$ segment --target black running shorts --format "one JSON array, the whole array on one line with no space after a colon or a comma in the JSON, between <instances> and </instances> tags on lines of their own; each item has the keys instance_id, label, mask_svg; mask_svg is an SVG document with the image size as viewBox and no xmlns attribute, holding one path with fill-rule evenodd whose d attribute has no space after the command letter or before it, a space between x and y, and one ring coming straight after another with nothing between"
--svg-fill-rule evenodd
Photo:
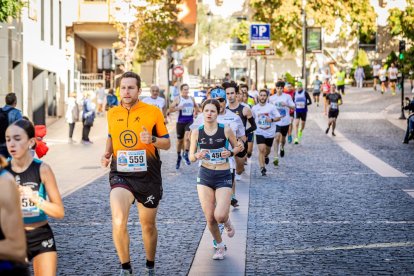
<instances>
[{"instance_id":1,"label":"black running shorts","mask_svg":"<svg viewBox=\"0 0 414 276\"><path fill-rule=\"evenodd\" d=\"M203 185L209 187L214 190L221 188L232 188L232 174L230 171L230 169L226 170L213 170L200 166L197 178L197 184L199 185Z\"/></svg>"},{"instance_id":2,"label":"black running shorts","mask_svg":"<svg viewBox=\"0 0 414 276\"><path fill-rule=\"evenodd\" d=\"M266 144L266 146L271 147L272 147L274 138L265 138L264 136L260 135L256 135L256 138L257 144Z\"/></svg>"},{"instance_id":3,"label":"black running shorts","mask_svg":"<svg viewBox=\"0 0 414 276\"><path fill-rule=\"evenodd\" d=\"M57 252L54 236L51 228L49 224L44 225L39 227L32 230L26 230L27 250L27 255L30 262L34 257L40 254L48 252Z\"/></svg>"},{"instance_id":4,"label":"black running shorts","mask_svg":"<svg viewBox=\"0 0 414 276\"><path fill-rule=\"evenodd\" d=\"M307 117L307 112L295 112L295 116L294 114L295 119L300 119L298 120L306 121Z\"/></svg>"},{"instance_id":5,"label":"black running shorts","mask_svg":"<svg viewBox=\"0 0 414 276\"><path fill-rule=\"evenodd\" d=\"M190 131L190 126L193 122L192 120L191 122L185 123L181 123L177 122L176 125L177 140L178 139L184 139L184 136L186 131Z\"/></svg>"},{"instance_id":6,"label":"black running shorts","mask_svg":"<svg viewBox=\"0 0 414 276\"><path fill-rule=\"evenodd\" d=\"M280 133L283 137L286 137L289 129L290 125L284 126L280 126L276 125L276 133Z\"/></svg>"},{"instance_id":7,"label":"black running shorts","mask_svg":"<svg viewBox=\"0 0 414 276\"><path fill-rule=\"evenodd\" d=\"M339 110L334 110L330 109L328 113L328 118L337 118L339 114Z\"/></svg>"}]
</instances>

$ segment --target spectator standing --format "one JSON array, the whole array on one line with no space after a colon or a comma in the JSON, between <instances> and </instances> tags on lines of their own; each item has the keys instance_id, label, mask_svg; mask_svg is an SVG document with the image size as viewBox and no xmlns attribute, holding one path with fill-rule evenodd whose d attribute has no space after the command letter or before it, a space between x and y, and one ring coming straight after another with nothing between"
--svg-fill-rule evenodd
<instances>
[{"instance_id":1,"label":"spectator standing","mask_svg":"<svg viewBox=\"0 0 414 276\"><path fill-rule=\"evenodd\" d=\"M106 98L106 110L108 110L113 107L116 106L118 106L118 99L114 94L114 89L112 88L110 88L108 92L108 94Z\"/></svg>"},{"instance_id":2,"label":"spectator standing","mask_svg":"<svg viewBox=\"0 0 414 276\"><path fill-rule=\"evenodd\" d=\"M98 88L95 92L97 101L97 114L98 116L103 115L104 109L105 100L106 96L105 89L101 83L98 84Z\"/></svg>"},{"instance_id":3,"label":"spectator standing","mask_svg":"<svg viewBox=\"0 0 414 276\"><path fill-rule=\"evenodd\" d=\"M82 139L82 144L87 144L85 145L92 144L92 142L89 138L89 134L95 118L95 107L91 100L90 99L88 91L87 93L86 91L83 103L82 122L83 122Z\"/></svg>"},{"instance_id":4,"label":"spectator standing","mask_svg":"<svg viewBox=\"0 0 414 276\"><path fill-rule=\"evenodd\" d=\"M4 107L0 109L0 154L4 156L6 158L10 157L10 156L7 150L5 138L5 133L8 126L14 122L18 120L22 119L22 115L21 111L16 108L17 102L17 98L15 93L8 93L5 98L5 103L6 103Z\"/></svg>"},{"instance_id":5,"label":"spectator standing","mask_svg":"<svg viewBox=\"0 0 414 276\"><path fill-rule=\"evenodd\" d=\"M354 75L355 81L356 79L356 84L357 88L361 88L363 87L363 83L365 76L364 69L360 66L358 66L355 71Z\"/></svg>"},{"instance_id":6,"label":"spectator standing","mask_svg":"<svg viewBox=\"0 0 414 276\"><path fill-rule=\"evenodd\" d=\"M68 143L75 143L77 142L73 140L73 134L76 122L79 120L79 109L78 105L76 101L76 93L71 93L69 98L68 99L68 103L67 110L65 116L66 120L69 125L69 134Z\"/></svg>"}]
</instances>

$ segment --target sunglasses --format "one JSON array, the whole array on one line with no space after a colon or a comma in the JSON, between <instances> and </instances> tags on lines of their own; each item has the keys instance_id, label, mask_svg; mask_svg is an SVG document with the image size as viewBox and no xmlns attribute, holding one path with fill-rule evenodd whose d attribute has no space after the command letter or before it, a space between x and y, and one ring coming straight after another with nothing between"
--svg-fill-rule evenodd
<instances>
[{"instance_id":1,"label":"sunglasses","mask_svg":"<svg viewBox=\"0 0 414 276\"><path fill-rule=\"evenodd\" d=\"M215 99L221 103L225 102L225 99L223 98L217 98Z\"/></svg>"}]
</instances>

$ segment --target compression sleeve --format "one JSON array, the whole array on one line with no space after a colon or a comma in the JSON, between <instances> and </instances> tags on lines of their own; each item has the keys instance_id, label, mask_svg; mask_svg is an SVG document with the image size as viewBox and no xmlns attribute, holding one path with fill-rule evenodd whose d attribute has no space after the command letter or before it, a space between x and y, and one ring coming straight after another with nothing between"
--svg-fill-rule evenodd
<instances>
[{"instance_id":1,"label":"compression sleeve","mask_svg":"<svg viewBox=\"0 0 414 276\"><path fill-rule=\"evenodd\" d=\"M251 126L247 129L246 130L246 135L250 134L251 133L257 129L257 126L254 118L252 115L252 117L248 119L248 123L249 122Z\"/></svg>"},{"instance_id":2,"label":"compression sleeve","mask_svg":"<svg viewBox=\"0 0 414 276\"><path fill-rule=\"evenodd\" d=\"M311 105L312 103L312 101L307 91L306 93L305 91L306 95L305 93L307 101L307 105Z\"/></svg>"}]
</instances>

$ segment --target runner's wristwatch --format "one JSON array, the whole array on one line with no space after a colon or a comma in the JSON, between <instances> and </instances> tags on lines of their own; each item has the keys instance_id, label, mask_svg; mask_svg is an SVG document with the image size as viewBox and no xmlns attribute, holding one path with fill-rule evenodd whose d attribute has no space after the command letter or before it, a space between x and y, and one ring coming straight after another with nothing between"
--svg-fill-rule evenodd
<instances>
[{"instance_id":1,"label":"runner's wristwatch","mask_svg":"<svg viewBox=\"0 0 414 276\"><path fill-rule=\"evenodd\" d=\"M152 136L152 141L150 142L155 143L157 139L157 137L156 136Z\"/></svg>"}]
</instances>

